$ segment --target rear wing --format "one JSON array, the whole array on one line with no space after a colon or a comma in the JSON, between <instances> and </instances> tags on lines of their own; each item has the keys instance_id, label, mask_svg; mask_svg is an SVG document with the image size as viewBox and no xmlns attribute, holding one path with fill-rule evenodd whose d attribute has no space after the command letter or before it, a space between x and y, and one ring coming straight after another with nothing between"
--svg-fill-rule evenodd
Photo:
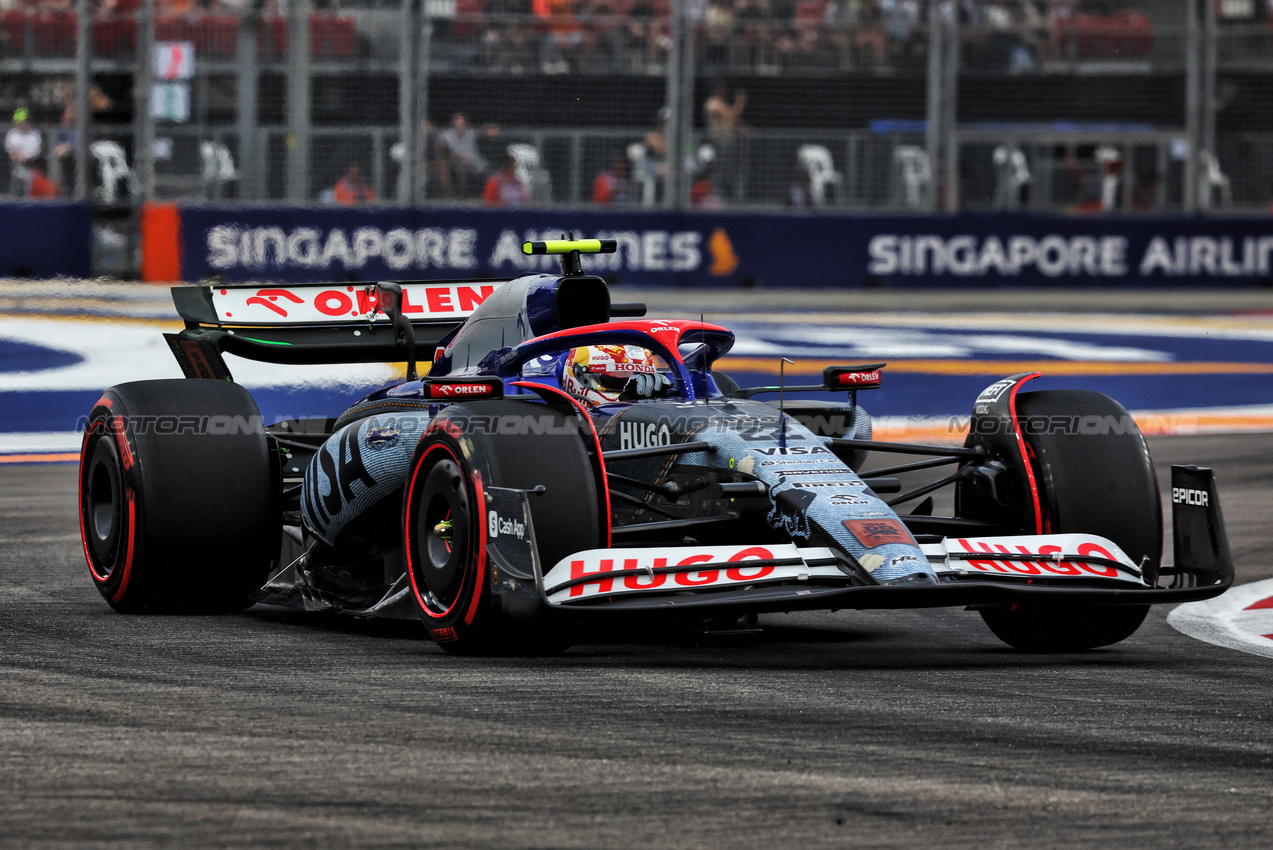
<instances>
[{"instance_id":1,"label":"rear wing","mask_svg":"<svg viewBox=\"0 0 1273 850\"><path fill-rule=\"evenodd\" d=\"M311 365L318 364L393 362L414 358L413 347L423 345L428 352L454 330L506 281L499 280L392 281L401 289L400 317L408 322L414 338L410 343L377 301L377 283L326 283L291 285L238 285L174 287L172 293L175 306L186 326L180 333L164 335L185 376L192 378L231 379L222 353L270 363Z\"/></svg>"}]
</instances>

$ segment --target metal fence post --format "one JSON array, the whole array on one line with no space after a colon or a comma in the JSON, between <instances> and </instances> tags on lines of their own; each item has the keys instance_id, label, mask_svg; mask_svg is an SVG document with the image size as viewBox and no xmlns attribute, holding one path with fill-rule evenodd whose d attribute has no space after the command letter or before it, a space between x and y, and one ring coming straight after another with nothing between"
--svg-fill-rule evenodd
<instances>
[{"instance_id":1,"label":"metal fence post","mask_svg":"<svg viewBox=\"0 0 1273 850\"><path fill-rule=\"evenodd\" d=\"M1198 162L1201 147L1204 143L1201 123L1203 74L1201 53L1202 43L1198 11L1198 0L1187 0L1185 61L1186 67L1186 92L1185 119L1188 150L1184 162L1183 211L1190 213L1198 210Z\"/></svg>"},{"instance_id":2,"label":"metal fence post","mask_svg":"<svg viewBox=\"0 0 1273 850\"><path fill-rule=\"evenodd\" d=\"M695 61L694 38L696 23L695 12L701 16L701 10L690 2L682 2L682 25L680 59L680 88L681 96L678 106L680 123L679 130L681 157L681 178L678 205L681 209L688 205L693 176L686 171L685 164L691 160L698 166L697 152L693 143L693 121L695 106ZM740 199L744 187L738 186L729 187L735 199ZM739 167L738 172L740 179L745 170ZM741 146L741 142L736 140L736 146ZM717 171L718 179L722 179Z\"/></svg>"},{"instance_id":3,"label":"metal fence post","mask_svg":"<svg viewBox=\"0 0 1273 850\"><path fill-rule=\"evenodd\" d=\"M943 18L940 3L932 3L929 8L928 21L929 37L926 94L925 147L929 159L931 176L926 188L925 199L925 209L931 212L937 212L939 199L938 187L941 171L940 165L943 128L942 123L945 100L944 48L945 44Z\"/></svg>"},{"instance_id":4,"label":"metal fence post","mask_svg":"<svg viewBox=\"0 0 1273 850\"><path fill-rule=\"evenodd\" d=\"M414 200L417 205L423 203L427 196L429 145L431 141L427 129L429 101L429 70L432 48L433 24L427 2L417 22L420 44L415 66L415 113L419 137L416 142L418 152L418 163L421 169L414 182Z\"/></svg>"},{"instance_id":5,"label":"metal fence post","mask_svg":"<svg viewBox=\"0 0 1273 850\"><path fill-rule=\"evenodd\" d=\"M1200 124L1201 148L1218 158L1216 131L1217 93L1217 40L1218 34L1216 10L1216 2L1206 2L1203 20L1203 47L1201 93L1200 105L1201 109ZM1209 208L1210 204L1206 203L1203 208Z\"/></svg>"},{"instance_id":6,"label":"metal fence post","mask_svg":"<svg viewBox=\"0 0 1273 850\"><path fill-rule=\"evenodd\" d=\"M417 4L414 0L403 0L400 24L399 69L399 138L402 154L399 164L400 174L397 184L397 201L402 204L411 204L414 195L416 148L414 136L417 122L414 113L415 99L415 46L418 29Z\"/></svg>"},{"instance_id":7,"label":"metal fence post","mask_svg":"<svg viewBox=\"0 0 1273 850\"><path fill-rule=\"evenodd\" d=\"M583 188L583 178L582 174L583 164L582 138L579 133L574 132L570 135L569 147L570 177L568 198L573 203L577 203L583 200L582 194Z\"/></svg>"},{"instance_id":8,"label":"metal fence post","mask_svg":"<svg viewBox=\"0 0 1273 850\"><path fill-rule=\"evenodd\" d=\"M289 51L288 74L287 199L295 204L309 201L311 123L309 17L311 8L310 0L288 0L288 33Z\"/></svg>"},{"instance_id":9,"label":"metal fence post","mask_svg":"<svg viewBox=\"0 0 1273 850\"><path fill-rule=\"evenodd\" d=\"M667 60L665 106L669 113L665 129L667 144L666 172L664 206L668 209L681 209L684 204L684 165L687 151L684 144L686 135L683 124L686 111L682 101L693 98L686 95L683 74L685 66L682 54L686 50L687 8L686 0L671 0L671 44Z\"/></svg>"},{"instance_id":10,"label":"metal fence post","mask_svg":"<svg viewBox=\"0 0 1273 850\"><path fill-rule=\"evenodd\" d=\"M238 70L236 101L239 168L240 172L239 193L241 200L256 200L260 198L261 155L258 149L257 114L259 79L257 56L259 10L255 4L249 3L245 7L238 25L236 45L236 66Z\"/></svg>"},{"instance_id":11,"label":"metal fence post","mask_svg":"<svg viewBox=\"0 0 1273 850\"><path fill-rule=\"evenodd\" d=\"M960 174L959 161L960 153L957 129L958 79L961 63L961 35L957 8L945 26L945 91L943 97L943 110L942 131L945 135L946 151L944 174L946 188L944 208L946 212L958 212L960 205Z\"/></svg>"},{"instance_id":12,"label":"metal fence post","mask_svg":"<svg viewBox=\"0 0 1273 850\"><path fill-rule=\"evenodd\" d=\"M77 28L77 43L75 73L76 83L75 109L76 113L74 155L75 171L74 200L83 201L89 198L88 157L91 120L89 91L92 85L91 6L88 0L76 0Z\"/></svg>"},{"instance_id":13,"label":"metal fence post","mask_svg":"<svg viewBox=\"0 0 1273 850\"><path fill-rule=\"evenodd\" d=\"M145 0L139 8L137 50L134 95L134 168L138 183L138 193L142 203L152 200L154 194L155 178L154 155L154 121L152 113L152 102L154 86L153 61L155 0Z\"/></svg>"}]
</instances>

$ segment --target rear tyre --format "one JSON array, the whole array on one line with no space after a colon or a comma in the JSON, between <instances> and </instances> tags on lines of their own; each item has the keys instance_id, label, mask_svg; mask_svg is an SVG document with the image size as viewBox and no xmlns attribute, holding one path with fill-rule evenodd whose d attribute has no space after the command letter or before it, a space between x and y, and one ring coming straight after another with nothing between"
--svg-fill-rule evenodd
<instances>
[{"instance_id":1,"label":"rear tyre","mask_svg":"<svg viewBox=\"0 0 1273 850\"><path fill-rule=\"evenodd\" d=\"M510 618L491 593L491 575L485 549L488 521L484 494L490 486L530 490L542 485L545 492L530 497L531 513L540 559L546 569L571 553L603 545L594 474L574 417L547 405L511 400L452 405L435 419L417 447L405 489L403 527L407 569L421 618L433 639L447 652L458 655L551 655L566 650L574 640L574 630L553 624L524 622ZM522 429L468 428L464 422L512 423L528 420L552 426L521 433Z\"/></svg>"},{"instance_id":2,"label":"rear tyre","mask_svg":"<svg viewBox=\"0 0 1273 850\"><path fill-rule=\"evenodd\" d=\"M1115 400L1096 392L1071 390L1024 393L1017 397L1018 420L1024 423L1025 439L1038 486L1045 531L1053 533L1083 532L1103 536L1115 542L1135 563L1145 560L1156 569L1161 560L1163 520L1157 478L1145 440L1125 409ZM1015 605L1008 608L982 610L981 615L994 634L1010 646L1030 652L1069 652L1110 645L1130 637L1145 619L1150 606L1044 605Z\"/></svg>"},{"instance_id":3,"label":"rear tyre","mask_svg":"<svg viewBox=\"0 0 1273 850\"><path fill-rule=\"evenodd\" d=\"M275 467L255 402L242 387L225 381L181 379L122 384L106 390L91 412L82 445L79 496L82 539L92 581L111 607L125 613L225 612L249 606L249 594L263 586L278 552L281 523Z\"/></svg>"}]
</instances>

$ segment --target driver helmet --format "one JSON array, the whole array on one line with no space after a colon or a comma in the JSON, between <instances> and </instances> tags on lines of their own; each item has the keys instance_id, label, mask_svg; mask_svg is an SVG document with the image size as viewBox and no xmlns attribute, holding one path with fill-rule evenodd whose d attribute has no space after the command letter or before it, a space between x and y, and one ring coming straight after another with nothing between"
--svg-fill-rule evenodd
<instances>
[{"instance_id":1,"label":"driver helmet","mask_svg":"<svg viewBox=\"0 0 1273 850\"><path fill-rule=\"evenodd\" d=\"M630 345L597 345L574 348L561 357L558 376L562 390L589 406L617 402L631 378L644 374L653 375L661 373L662 358L641 347Z\"/></svg>"}]
</instances>

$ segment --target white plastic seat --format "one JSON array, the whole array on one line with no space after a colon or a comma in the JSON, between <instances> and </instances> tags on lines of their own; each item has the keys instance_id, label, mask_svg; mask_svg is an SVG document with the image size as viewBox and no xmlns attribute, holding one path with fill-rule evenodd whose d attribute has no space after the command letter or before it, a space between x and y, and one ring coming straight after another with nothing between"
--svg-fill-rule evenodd
<instances>
[{"instance_id":1,"label":"white plastic seat","mask_svg":"<svg viewBox=\"0 0 1273 850\"><path fill-rule=\"evenodd\" d=\"M893 158L900 178L901 196L902 204L908 209L922 209L925 204L925 192L932 178L932 171L930 159L926 150L914 145L901 145L895 149Z\"/></svg>"},{"instance_id":2,"label":"white plastic seat","mask_svg":"<svg viewBox=\"0 0 1273 850\"><path fill-rule=\"evenodd\" d=\"M823 145L805 144L798 149L797 156L798 162L807 172L810 191L810 199L813 206L822 208L826 203L828 186L834 187L836 201L840 201L843 184L843 175L835 169L832 155L829 149Z\"/></svg>"},{"instance_id":3,"label":"white plastic seat","mask_svg":"<svg viewBox=\"0 0 1273 850\"><path fill-rule=\"evenodd\" d=\"M120 179L127 179L130 196L139 190L135 174L128 165L123 147L116 142L103 140L94 142L90 146L90 152L98 162L101 186L98 192L103 203L114 203L117 198L118 189L117 184Z\"/></svg>"},{"instance_id":4,"label":"white plastic seat","mask_svg":"<svg viewBox=\"0 0 1273 850\"><path fill-rule=\"evenodd\" d=\"M640 195L641 205L647 207L654 207L657 184L657 174L649 159L647 146L640 142L633 142L627 146L626 152L631 168L632 180L640 186Z\"/></svg>"},{"instance_id":5,"label":"white plastic seat","mask_svg":"<svg viewBox=\"0 0 1273 850\"><path fill-rule=\"evenodd\" d=\"M547 170L542 167L540 153L534 145L523 143L514 143L507 146L507 152L516 162L516 178L529 190L532 201L548 201L552 198L551 178Z\"/></svg>"}]
</instances>

